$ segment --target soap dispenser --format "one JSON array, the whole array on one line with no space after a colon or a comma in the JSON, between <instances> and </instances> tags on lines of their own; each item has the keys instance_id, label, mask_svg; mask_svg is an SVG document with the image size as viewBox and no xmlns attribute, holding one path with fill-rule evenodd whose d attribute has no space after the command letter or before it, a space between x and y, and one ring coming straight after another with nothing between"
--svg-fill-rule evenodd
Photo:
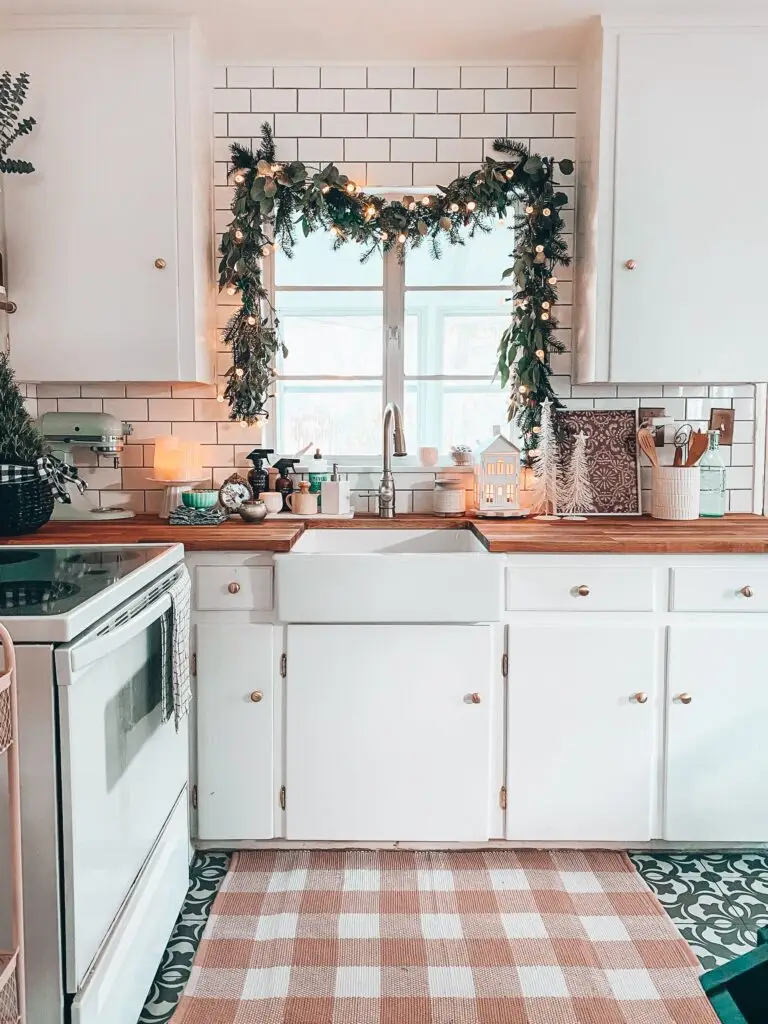
<instances>
[{"instance_id":1,"label":"soap dispenser","mask_svg":"<svg viewBox=\"0 0 768 1024\"><path fill-rule=\"evenodd\" d=\"M274 453L273 449L256 448L246 457L253 462L253 467L248 473L248 481L251 487L254 499L258 498L259 494L268 490L268 476L267 472L263 467L265 461L268 461L268 456Z\"/></svg>"},{"instance_id":2,"label":"soap dispenser","mask_svg":"<svg viewBox=\"0 0 768 1024\"><path fill-rule=\"evenodd\" d=\"M286 501L287 496L293 492L295 488L293 474L293 469L301 460L297 458L281 458L276 461L275 467L280 474L276 480L274 486L275 491L283 495L283 506L281 511L288 511L288 507Z\"/></svg>"},{"instance_id":3,"label":"soap dispenser","mask_svg":"<svg viewBox=\"0 0 768 1024\"><path fill-rule=\"evenodd\" d=\"M328 515L341 516L349 515L351 511L350 486L348 480L341 480L338 465L334 463L330 480L321 483L321 500L323 512Z\"/></svg>"}]
</instances>

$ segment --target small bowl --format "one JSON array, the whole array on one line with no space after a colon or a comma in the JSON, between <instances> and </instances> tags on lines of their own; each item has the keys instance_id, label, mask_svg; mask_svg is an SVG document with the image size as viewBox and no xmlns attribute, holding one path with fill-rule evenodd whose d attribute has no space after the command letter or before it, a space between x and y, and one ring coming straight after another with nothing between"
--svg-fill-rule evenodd
<instances>
[{"instance_id":1,"label":"small bowl","mask_svg":"<svg viewBox=\"0 0 768 1024\"><path fill-rule=\"evenodd\" d=\"M263 521L267 515L267 509L265 503L259 499L253 499L242 502L237 510L242 519L248 523L258 523Z\"/></svg>"},{"instance_id":2,"label":"small bowl","mask_svg":"<svg viewBox=\"0 0 768 1024\"><path fill-rule=\"evenodd\" d=\"M211 489L195 489L188 491L183 491L181 496L184 506L197 509L203 509L212 507L218 502L218 491Z\"/></svg>"}]
</instances>

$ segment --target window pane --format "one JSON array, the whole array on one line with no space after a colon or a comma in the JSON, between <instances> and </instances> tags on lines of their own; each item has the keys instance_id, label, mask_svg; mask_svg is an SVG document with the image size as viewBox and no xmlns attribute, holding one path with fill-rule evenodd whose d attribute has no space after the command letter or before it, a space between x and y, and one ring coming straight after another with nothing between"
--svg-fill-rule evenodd
<instances>
[{"instance_id":1,"label":"window pane","mask_svg":"<svg viewBox=\"0 0 768 1024\"><path fill-rule=\"evenodd\" d=\"M293 383L282 381L277 386L276 413L277 450L285 456L300 450L309 444L320 448L324 455L336 456L355 455L378 455L381 445L382 387L376 383L345 384L300 382Z\"/></svg>"},{"instance_id":2,"label":"window pane","mask_svg":"<svg viewBox=\"0 0 768 1024\"><path fill-rule=\"evenodd\" d=\"M276 292L276 304L282 338L288 348L288 357L279 360L278 372L284 375L334 376L339 375L382 375L383 329L382 292Z\"/></svg>"},{"instance_id":3,"label":"window pane","mask_svg":"<svg viewBox=\"0 0 768 1024\"><path fill-rule=\"evenodd\" d=\"M441 374L492 377L497 363L497 348L501 335L510 323L510 306L502 301L507 293L446 291L442 292L405 292L405 371L408 376Z\"/></svg>"},{"instance_id":4,"label":"window pane","mask_svg":"<svg viewBox=\"0 0 768 1024\"><path fill-rule=\"evenodd\" d=\"M507 422L508 393L497 385L489 386L470 381L407 381L405 387L405 430L410 450L425 445L435 445L445 454L454 444L466 444L473 448L492 437L494 424L501 426L502 432L517 444L521 442L517 430Z\"/></svg>"},{"instance_id":5,"label":"window pane","mask_svg":"<svg viewBox=\"0 0 768 1024\"><path fill-rule=\"evenodd\" d=\"M507 218L503 225L493 219L490 233L486 234L477 230L472 238L465 232L465 246L452 245L446 240L442 247L442 256L438 261L433 258L430 245L426 242L417 249L408 252L405 267L405 286L424 286L428 287L458 285L498 286L502 284L502 273L512 262L509 255L514 247L514 234L508 227L512 218Z\"/></svg>"},{"instance_id":6,"label":"window pane","mask_svg":"<svg viewBox=\"0 0 768 1024\"><path fill-rule=\"evenodd\" d=\"M333 252L333 239L329 232L319 230L305 238L299 226L293 258L288 259L281 248L275 252L275 283L277 287L289 285L300 286L381 286L383 278L381 253L374 253L363 265L359 260L365 250L363 246L351 241Z\"/></svg>"}]
</instances>

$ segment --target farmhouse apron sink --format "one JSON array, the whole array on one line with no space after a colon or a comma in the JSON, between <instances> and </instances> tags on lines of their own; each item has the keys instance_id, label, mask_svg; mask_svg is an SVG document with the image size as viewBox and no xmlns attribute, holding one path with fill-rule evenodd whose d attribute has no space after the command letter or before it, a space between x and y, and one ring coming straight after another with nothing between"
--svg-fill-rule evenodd
<instances>
[{"instance_id":1,"label":"farmhouse apron sink","mask_svg":"<svg viewBox=\"0 0 768 1024\"><path fill-rule=\"evenodd\" d=\"M471 531L465 529L417 530L310 529L300 538L290 553L275 555L277 609L281 622L343 623L429 622L482 622L499 620L502 610L502 560L490 555Z\"/></svg>"}]
</instances>

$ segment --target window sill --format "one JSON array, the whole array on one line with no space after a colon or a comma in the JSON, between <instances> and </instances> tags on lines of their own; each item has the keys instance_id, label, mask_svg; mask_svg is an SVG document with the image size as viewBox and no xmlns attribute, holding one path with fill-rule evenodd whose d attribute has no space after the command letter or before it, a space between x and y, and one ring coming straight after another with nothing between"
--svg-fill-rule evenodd
<instances>
[{"instance_id":1,"label":"window sill","mask_svg":"<svg viewBox=\"0 0 768 1024\"><path fill-rule=\"evenodd\" d=\"M464 465L458 466L453 463L450 456L440 457L436 465L425 466L420 463L416 457L392 457L392 472L398 474L404 474L411 473L415 474L434 473L449 471L456 473L472 473L473 465ZM337 463L342 474L353 473L381 473L383 469L382 459L348 458L339 457L333 458L328 457L327 462L328 468ZM308 463L302 463L296 467L296 472L301 473L310 472L312 468L310 459Z\"/></svg>"}]
</instances>

